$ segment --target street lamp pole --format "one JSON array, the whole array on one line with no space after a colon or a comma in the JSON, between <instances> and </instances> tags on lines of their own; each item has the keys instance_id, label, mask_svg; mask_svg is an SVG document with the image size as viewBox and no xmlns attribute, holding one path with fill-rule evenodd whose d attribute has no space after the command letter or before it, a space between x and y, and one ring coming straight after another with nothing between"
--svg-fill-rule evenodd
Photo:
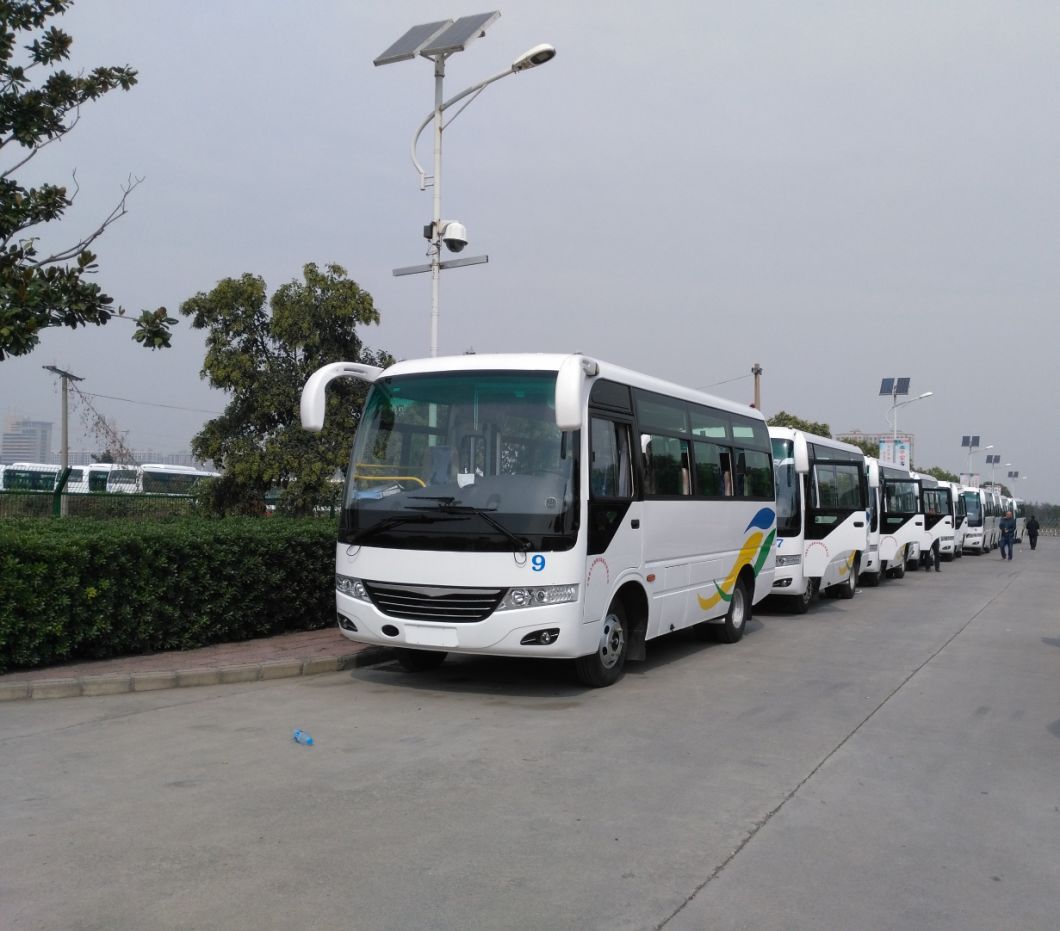
<instances>
[{"instance_id":1,"label":"street lamp pole","mask_svg":"<svg viewBox=\"0 0 1060 931\"><path fill-rule=\"evenodd\" d=\"M431 225L423 230L429 242L430 264L394 269L393 275L406 275L430 271L432 280L430 353L433 358L438 355L438 340L440 273L442 269L487 262L489 256L478 256L441 262L441 248L443 243L453 252L462 251L467 242L464 226L456 221L444 221L441 214L443 113L447 108L469 96L476 95L493 82L509 75L534 68L551 60L556 54L554 47L546 44L537 45L522 55L507 69L468 88L446 102L443 91L446 59L453 53L464 50L471 41L485 34L485 29L501 15L498 11L414 26L373 61L377 66L422 56L433 61L435 78L434 108L414 135L411 147L412 160L420 176L420 190L426 189L427 177L416 157L416 144L424 128L433 120L433 173L429 179L433 188Z\"/></svg>"},{"instance_id":2,"label":"street lamp pole","mask_svg":"<svg viewBox=\"0 0 1060 931\"><path fill-rule=\"evenodd\" d=\"M898 435L897 424L897 409L901 407L929 397L933 395L933 391L927 391L916 397L902 402L897 402L892 405L893 423L893 439L896 444Z\"/></svg>"}]
</instances>

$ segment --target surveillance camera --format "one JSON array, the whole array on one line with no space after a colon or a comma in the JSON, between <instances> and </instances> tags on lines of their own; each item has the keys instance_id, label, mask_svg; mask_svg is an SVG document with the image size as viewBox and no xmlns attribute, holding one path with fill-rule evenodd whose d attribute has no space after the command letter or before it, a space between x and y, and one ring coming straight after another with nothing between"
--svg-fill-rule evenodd
<instances>
[{"instance_id":1,"label":"surveillance camera","mask_svg":"<svg viewBox=\"0 0 1060 931\"><path fill-rule=\"evenodd\" d=\"M441 238L446 247L452 252L457 253L463 250L467 244L467 231L463 224L456 221L449 221L444 224L441 233Z\"/></svg>"}]
</instances>

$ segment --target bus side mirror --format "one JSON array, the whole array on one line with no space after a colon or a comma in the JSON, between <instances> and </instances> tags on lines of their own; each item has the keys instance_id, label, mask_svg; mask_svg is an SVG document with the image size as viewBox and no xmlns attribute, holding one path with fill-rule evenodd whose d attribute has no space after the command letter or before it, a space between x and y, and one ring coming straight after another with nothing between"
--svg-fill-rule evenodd
<instances>
[{"instance_id":1,"label":"bus side mirror","mask_svg":"<svg viewBox=\"0 0 1060 931\"><path fill-rule=\"evenodd\" d=\"M584 379L598 374L599 367L596 362L579 355L570 355L563 361L557 374L555 404L557 426L562 431L574 431L582 428L582 391Z\"/></svg>"},{"instance_id":2,"label":"bus side mirror","mask_svg":"<svg viewBox=\"0 0 1060 931\"><path fill-rule=\"evenodd\" d=\"M795 469L798 474L808 474L810 470L808 450L805 438L802 434L797 433L794 440L793 447L793 454Z\"/></svg>"},{"instance_id":3,"label":"bus side mirror","mask_svg":"<svg viewBox=\"0 0 1060 931\"><path fill-rule=\"evenodd\" d=\"M303 429L312 432L321 432L324 423L326 406L326 387L334 379L340 377L353 377L371 383L383 372L381 368L360 363L338 362L324 366L313 373L307 381L301 393L300 406L300 416Z\"/></svg>"}]
</instances>

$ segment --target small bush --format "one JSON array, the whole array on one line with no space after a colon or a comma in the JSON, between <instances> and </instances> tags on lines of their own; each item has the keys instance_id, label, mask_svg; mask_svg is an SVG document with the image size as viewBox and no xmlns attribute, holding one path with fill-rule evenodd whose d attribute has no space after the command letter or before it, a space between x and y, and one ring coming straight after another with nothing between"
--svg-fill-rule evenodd
<instances>
[{"instance_id":1,"label":"small bush","mask_svg":"<svg viewBox=\"0 0 1060 931\"><path fill-rule=\"evenodd\" d=\"M240 518L217 520L182 518L150 522L115 520L0 520L0 672L78 659L94 659L200 646L325 626L333 622L334 522L320 519Z\"/></svg>"}]
</instances>

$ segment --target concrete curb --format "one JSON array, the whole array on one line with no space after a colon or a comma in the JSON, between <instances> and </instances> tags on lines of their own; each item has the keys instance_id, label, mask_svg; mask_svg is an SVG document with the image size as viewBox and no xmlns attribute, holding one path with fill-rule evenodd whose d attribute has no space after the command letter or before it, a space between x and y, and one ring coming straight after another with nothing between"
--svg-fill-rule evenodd
<instances>
[{"instance_id":1,"label":"concrete curb","mask_svg":"<svg viewBox=\"0 0 1060 931\"><path fill-rule=\"evenodd\" d=\"M396 651L383 647L368 647L357 652L336 657L278 660L220 666L134 673L108 674L63 678L48 677L9 683L0 682L0 702L23 700L93 696L232 683L241 683L336 672L378 664L394 658Z\"/></svg>"}]
</instances>

